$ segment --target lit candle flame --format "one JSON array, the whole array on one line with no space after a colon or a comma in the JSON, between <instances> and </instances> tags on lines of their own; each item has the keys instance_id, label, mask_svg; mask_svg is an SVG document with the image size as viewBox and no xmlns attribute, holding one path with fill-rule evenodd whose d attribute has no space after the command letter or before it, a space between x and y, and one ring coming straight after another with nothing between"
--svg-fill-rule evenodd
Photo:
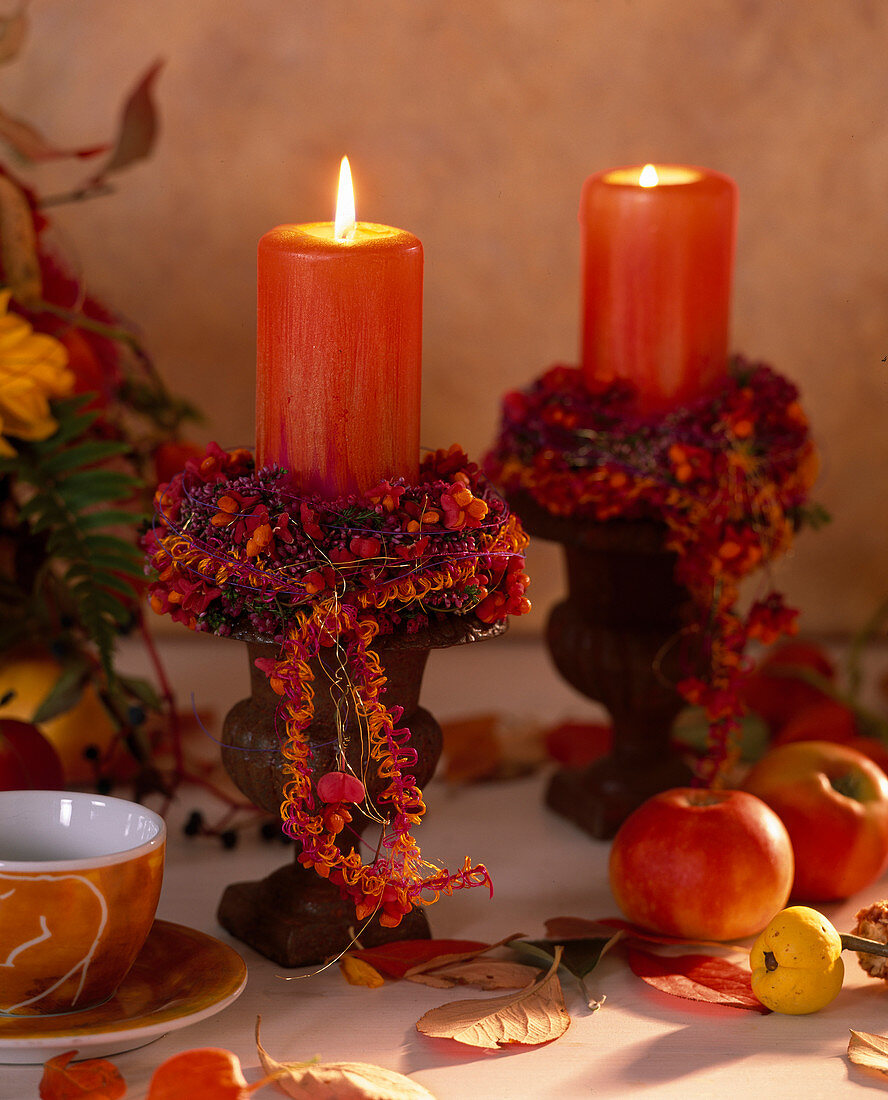
<instances>
[{"instance_id":1,"label":"lit candle flame","mask_svg":"<svg viewBox=\"0 0 888 1100\"><path fill-rule=\"evenodd\" d=\"M340 167L339 185L334 226L334 237L338 240L348 240L353 236L356 226L354 192L348 157L343 156Z\"/></svg>"},{"instance_id":2,"label":"lit candle flame","mask_svg":"<svg viewBox=\"0 0 888 1100\"><path fill-rule=\"evenodd\" d=\"M648 188L657 186L659 182L659 178L656 170L653 164L648 163L643 167L638 180L640 186Z\"/></svg>"}]
</instances>

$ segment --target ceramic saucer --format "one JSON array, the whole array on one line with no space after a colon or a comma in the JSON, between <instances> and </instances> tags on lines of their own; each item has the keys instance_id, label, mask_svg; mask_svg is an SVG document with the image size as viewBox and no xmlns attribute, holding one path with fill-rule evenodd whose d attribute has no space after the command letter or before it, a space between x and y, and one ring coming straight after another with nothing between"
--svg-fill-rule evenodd
<instances>
[{"instance_id":1,"label":"ceramic saucer","mask_svg":"<svg viewBox=\"0 0 888 1100\"><path fill-rule=\"evenodd\" d=\"M40 1062L75 1048L85 1057L100 1057L140 1047L173 1030L179 1029L215 1014L238 998L246 983L246 964L236 951L207 934L171 922L156 920L136 961L114 997L101 1006L89 1010L44 1018L0 1016L0 1063L19 1064Z\"/></svg>"}]
</instances>

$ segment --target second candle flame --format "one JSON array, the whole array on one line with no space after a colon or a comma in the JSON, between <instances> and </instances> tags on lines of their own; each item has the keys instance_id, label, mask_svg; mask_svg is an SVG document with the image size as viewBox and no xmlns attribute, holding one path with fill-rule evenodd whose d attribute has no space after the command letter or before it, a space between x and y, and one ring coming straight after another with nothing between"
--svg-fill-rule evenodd
<instances>
[{"instance_id":1,"label":"second candle flame","mask_svg":"<svg viewBox=\"0 0 888 1100\"><path fill-rule=\"evenodd\" d=\"M334 224L334 239L347 241L353 236L356 228L354 191L348 158L344 156L341 161L337 202Z\"/></svg>"}]
</instances>

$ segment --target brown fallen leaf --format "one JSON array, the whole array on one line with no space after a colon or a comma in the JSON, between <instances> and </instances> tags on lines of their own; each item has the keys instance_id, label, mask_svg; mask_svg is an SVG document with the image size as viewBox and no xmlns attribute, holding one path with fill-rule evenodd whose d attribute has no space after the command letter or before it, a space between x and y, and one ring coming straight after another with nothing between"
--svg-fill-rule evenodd
<instances>
[{"instance_id":1,"label":"brown fallen leaf","mask_svg":"<svg viewBox=\"0 0 888 1100\"><path fill-rule=\"evenodd\" d=\"M349 984L363 986L370 988L377 988L383 986L385 980L378 970L364 960L351 955L345 954L340 963L340 970Z\"/></svg>"},{"instance_id":2,"label":"brown fallen leaf","mask_svg":"<svg viewBox=\"0 0 888 1100\"><path fill-rule=\"evenodd\" d=\"M258 1055L264 1071L273 1079L278 1088L290 1097L325 1100L434 1100L433 1094L406 1076L372 1064L352 1062L279 1062L271 1057L260 1043L261 1016L257 1018L255 1035Z\"/></svg>"},{"instance_id":3,"label":"brown fallen leaf","mask_svg":"<svg viewBox=\"0 0 888 1100\"><path fill-rule=\"evenodd\" d=\"M534 984L510 996L479 1000L460 1000L443 1005L424 1014L416 1024L418 1032L434 1038L449 1038L464 1044L489 1049L511 1044L538 1045L559 1038L568 1028L570 1023L557 973L561 952L558 947L551 969Z\"/></svg>"},{"instance_id":4,"label":"brown fallen leaf","mask_svg":"<svg viewBox=\"0 0 888 1100\"><path fill-rule=\"evenodd\" d=\"M115 1065L104 1059L91 1059L78 1062L71 1062L78 1052L73 1050L49 1059L45 1064L39 1087L39 1100L118 1100L126 1094L126 1082Z\"/></svg>"},{"instance_id":5,"label":"brown fallen leaf","mask_svg":"<svg viewBox=\"0 0 888 1100\"><path fill-rule=\"evenodd\" d=\"M536 980L540 972L538 968L510 960L474 958L439 967L433 970L405 974L408 980L438 988L451 988L458 984L475 986L483 990L506 989L521 989Z\"/></svg>"},{"instance_id":6,"label":"brown fallen leaf","mask_svg":"<svg viewBox=\"0 0 888 1100\"><path fill-rule=\"evenodd\" d=\"M865 1068L875 1070L888 1077L888 1037L857 1031L850 1029L851 1038L849 1042L847 1053L851 1062Z\"/></svg>"}]
</instances>

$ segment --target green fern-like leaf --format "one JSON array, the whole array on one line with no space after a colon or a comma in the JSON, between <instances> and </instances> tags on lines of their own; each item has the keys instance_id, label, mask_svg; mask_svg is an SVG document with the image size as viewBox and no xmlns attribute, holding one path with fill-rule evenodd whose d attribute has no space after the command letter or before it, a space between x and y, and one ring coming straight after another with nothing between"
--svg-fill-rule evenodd
<instances>
[{"instance_id":1,"label":"green fern-like leaf","mask_svg":"<svg viewBox=\"0 0 888 1100\"><path fill-rule=\"evenodd\" d=\"M132 620L134 591L131 581L142 576L139 551L113 530L124 523L131 528L140 517L118 506L140 486L139 481L127 472L97 464L124 456L130 448L123 442L90 439L87 434L95 419L94 412L84 410L84 398L78 397L54 403L53 408L60 429L48 440L19 445L15 459L7 460L13 465L16 481L31 492L19 507L19 517L34 533L46 537L47 573L56 588L56 597L63 601L89 640L95 645L108 682L116 681L112 665L113 649L118 632Z\"/></svg>"}]
</instances>

